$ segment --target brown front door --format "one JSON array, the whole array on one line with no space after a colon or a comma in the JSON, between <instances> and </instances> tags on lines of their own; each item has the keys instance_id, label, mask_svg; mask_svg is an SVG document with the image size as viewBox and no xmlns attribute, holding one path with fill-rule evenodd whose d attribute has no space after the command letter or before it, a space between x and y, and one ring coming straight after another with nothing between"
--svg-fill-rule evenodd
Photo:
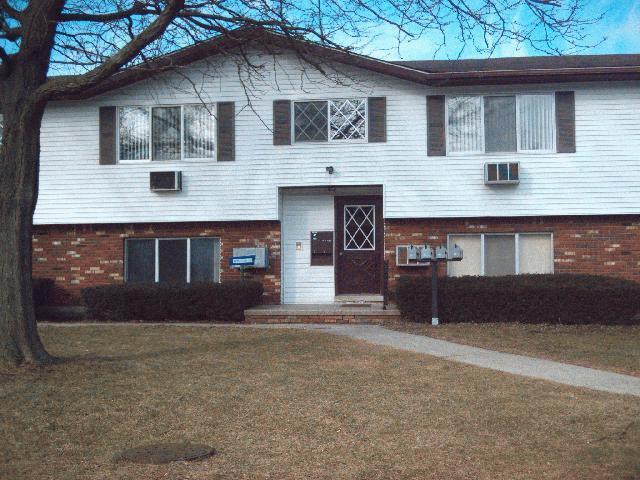
<instances>
[{"instance_id":1,"label":"brown front door","mask_svg":"<svg viewBox=\"0 0 640 480\"><path fill-rule=\"evenodd\" d=\"M335 199L336 231L336 294L378 294L382 293L383 237L382 196L375 196L342 197L338 195Z\"/></svg>"}]
</instances>

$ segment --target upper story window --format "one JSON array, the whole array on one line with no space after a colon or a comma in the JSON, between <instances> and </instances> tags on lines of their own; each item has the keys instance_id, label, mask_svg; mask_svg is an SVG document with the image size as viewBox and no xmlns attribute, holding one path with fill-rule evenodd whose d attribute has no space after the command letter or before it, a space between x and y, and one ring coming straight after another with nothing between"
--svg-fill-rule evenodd
<instances>
[{"instance_id":1,"label":"upper story window","mask_svg":"<svg viewBox=\"0 0 640 480\"><path fill-rule=\"evenodd\" d=\"M454 153L493 153L516 152L548 152L555 151L555 103L553 94L525 94L527 95L461 96L447 98L447 151Z\"/></svg>"},{"instance_id":2,"label":"upper story window","mask_svg":"<svg viewBox=\"0 0 640 480\"><path fill-rule=\"evenodd\" d=\"M215 148L215 119L213 106L199 104L197 105L146 107L120 107L118 111L119 161L139 160L172 160L214 158Z\"/></svg>"},{"instance_id":3,"label":"upper story window","mask_svg":"<svg viewBox=\"0 0 640 480\"><path fill-rule=\"evenodd\" d=\"M367 99L333 99L324 101L294 102L294 138L296 142L326 142L352 140L365 140L367 135L366 127L367 123Z\"/></svg>"}]
</instances>

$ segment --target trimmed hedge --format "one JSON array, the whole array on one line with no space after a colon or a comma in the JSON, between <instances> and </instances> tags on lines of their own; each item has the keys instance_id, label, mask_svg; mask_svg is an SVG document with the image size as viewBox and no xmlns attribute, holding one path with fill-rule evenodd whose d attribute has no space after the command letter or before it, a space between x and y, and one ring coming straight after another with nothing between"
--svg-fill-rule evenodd
<instances>
[{"instance_id":1,"label":"trimmed hedge","mask_svg":"<svg viewBox=\"0 0 640 480\"><path fill-rule=\"evenodd\" d=\"M586 275L554 274L550 275L526 275L495 277L477 277L439 278L438 296L439 318L443 323L470 322L478 323L493 322L549 323L574 324L619 324L623 325L640 324L640 283L610 277ZM420 322L431 321L431 277L400 277L396 291L396 301L403 317L408 320Z\"/></svg>"},{"instance_id":2,"label":"trimmed hedge","mask_svg":"<svg viewBox=\"0 0 640 480\"><path fill-rule=\"evenodd\" d=\"M49 305L50 301L51 294L54 284L54 280L50 278L32 278L32 285L34 305L35 307L39 307Z\"/></svg>"},{"instance_id":3,"label":"trimmed hedge","mask_svg":"<svg viewBox=\"0 0 640 480\"><path fill-rule=\"evenodd\" d=\"M264 289L261 283L256 281L233 281L224 283L212 284L163 285L155 284L123 284L85 288L82 292L82 297L87 308L87 318L98 320L117 321L207 321L238 322L244 319L244 310L260 303Z\"/></svg>"}]
</instances>

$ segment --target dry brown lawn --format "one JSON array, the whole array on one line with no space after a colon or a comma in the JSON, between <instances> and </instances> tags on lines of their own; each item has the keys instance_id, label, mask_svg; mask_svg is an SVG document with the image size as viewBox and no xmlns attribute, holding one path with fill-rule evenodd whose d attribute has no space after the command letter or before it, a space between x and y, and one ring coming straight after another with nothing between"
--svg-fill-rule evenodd
<instances>
[{"instance_id":1,"label":"dry brown lawn","mask_svg":"<svg viewBox=\"0 0 640 480\"><path fill-rule=\"evenodd\" d=\"M313 332L222 327L208 328L169 326L98 326L64 327L41 327L46 346L55 354L69 358L68 362L42 369L6 371L0 375L0 430L0 478L9 480L70 479L362 479L601 479L632 480L640 477L640 398L607 394L505 374ZM154 442L184 441L214 445L220 454L199 462L151 466L114 462L113 457L124 448Z\"/></svg>"},{"instance_id":2,"label":"dry brown lawn","mask_svg":"<svg viewBox=\"0 0 640 480\"><path fill-rule=\"evenodd\" d=\"M604 369L633 375L640 376L640 326L565 325L501 323L485 324L462 323L458 324L442 324L436 327L427 324L408 322L389 322L386 327L407 332L505 352L541 357L589 367Z\"/></svg>"}]
</instances>

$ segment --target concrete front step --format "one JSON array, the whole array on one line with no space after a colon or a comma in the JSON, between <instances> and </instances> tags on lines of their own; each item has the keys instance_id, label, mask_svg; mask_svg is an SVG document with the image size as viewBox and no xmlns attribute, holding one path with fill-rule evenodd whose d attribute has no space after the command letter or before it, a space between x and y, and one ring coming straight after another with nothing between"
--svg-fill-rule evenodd
<instances>
[{"instance_id":1,"label":"concrete front step","mask_svg":"<svg viewBox=\"0 0 640 480\"><path fill-rule=\"evenodd\" d=\"M369 324L380 324L388 320L400 320L400 314L396 306L388 306L386 310L380 305L371 305L367 304L355 306L344 306L340 304L316 304L312 305L264 305L245 310L245 323L316 323Z\"/></svg>"}]
</instances>

